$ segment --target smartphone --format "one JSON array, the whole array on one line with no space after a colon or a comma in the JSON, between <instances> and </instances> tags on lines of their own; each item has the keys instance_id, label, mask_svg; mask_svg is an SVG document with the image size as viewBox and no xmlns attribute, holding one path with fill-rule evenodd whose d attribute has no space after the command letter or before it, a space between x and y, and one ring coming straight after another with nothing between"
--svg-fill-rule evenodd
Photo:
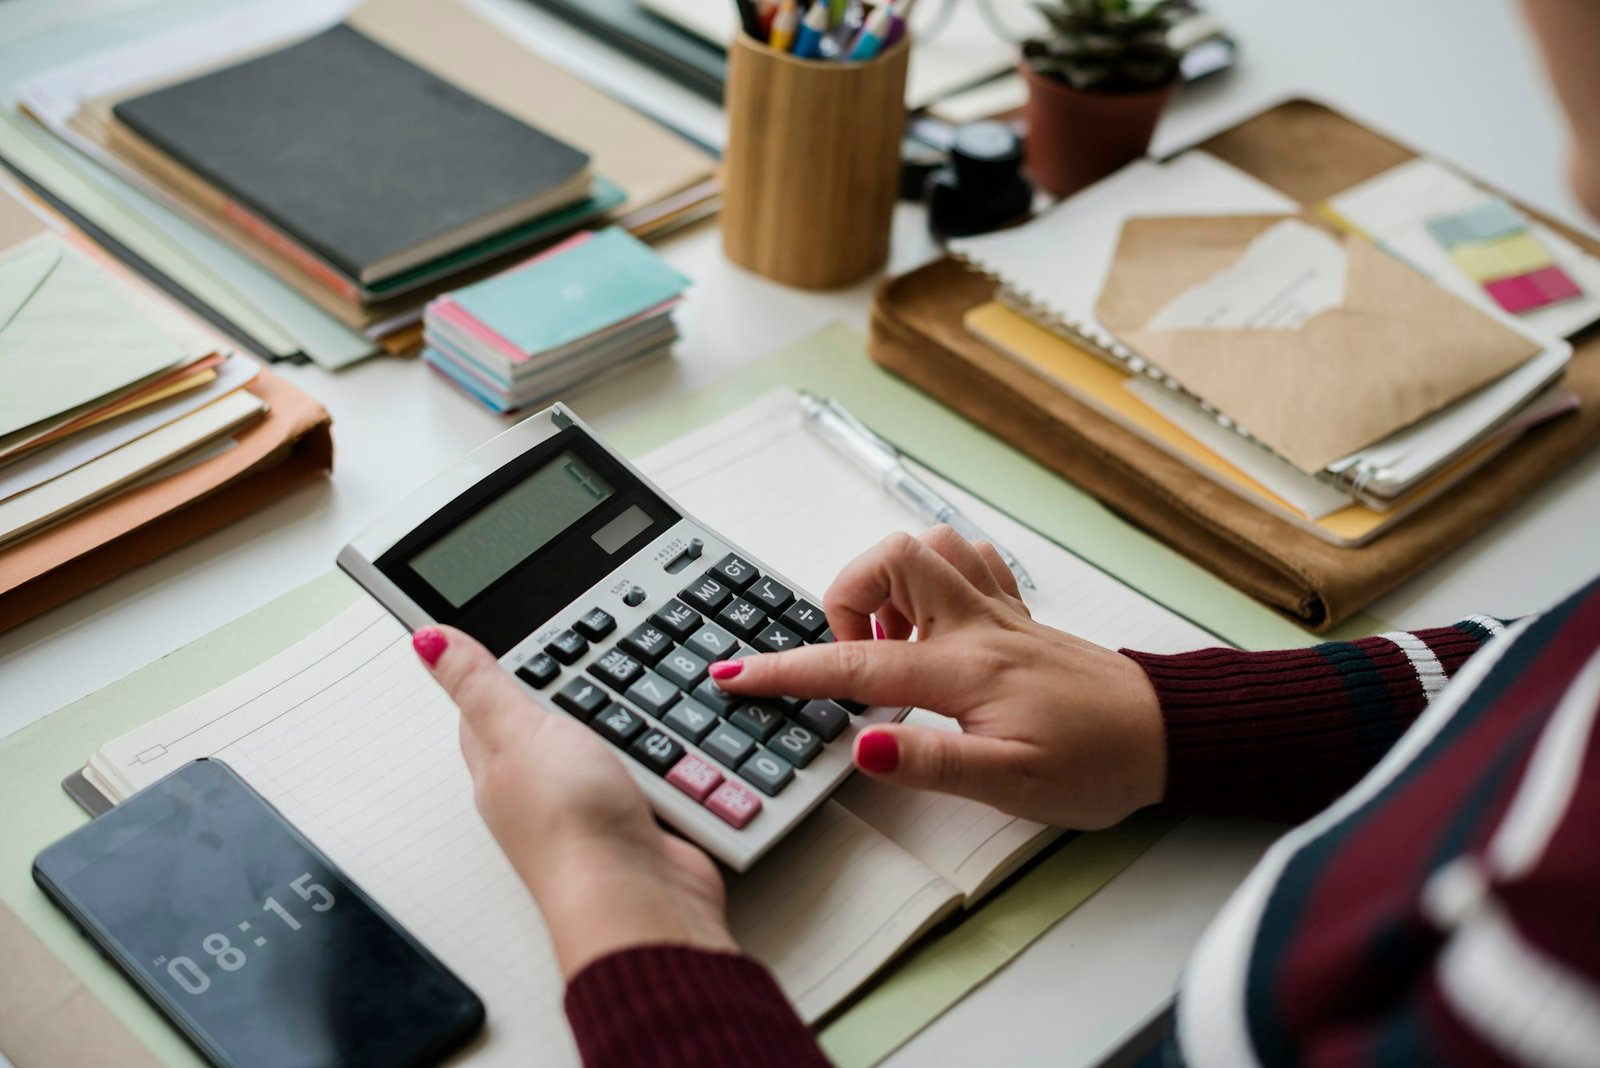
<instances>
[{"instance_id":1,"label":"smartphone","mask_svg":"<svg viewBox=\"0 0 1600 1068\"><path fill-rule=\"evenodd\" d=\"M227 765L212 758L187 764L44 850L33 865L34 880L65 914L213 1064L243 1068L436 1064L474 1038L486 1016L480 999Z\"/></svg>"}]
</instances>

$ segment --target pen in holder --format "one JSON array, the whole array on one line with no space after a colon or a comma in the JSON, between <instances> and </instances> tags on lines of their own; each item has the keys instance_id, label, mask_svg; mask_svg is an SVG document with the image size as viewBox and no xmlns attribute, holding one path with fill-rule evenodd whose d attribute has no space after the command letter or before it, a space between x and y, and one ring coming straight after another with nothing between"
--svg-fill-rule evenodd
<instances>
[{"instance_id":1,"label":"pen in holder","mask_svg":"<svg viewBox=\"0 0 1600 1068\"><path fill-rule=\"evenodd\" d=\"M783 284L814 290L846 285L881 267L887 260L892 217L899 183L900 151L905 121L904 99L909 39L903 37L870 61L850 62L798 59L739 32L731 46L725 101L728 123L721 224L725 254L734 262Z\"/></svg>"}]
</instances>

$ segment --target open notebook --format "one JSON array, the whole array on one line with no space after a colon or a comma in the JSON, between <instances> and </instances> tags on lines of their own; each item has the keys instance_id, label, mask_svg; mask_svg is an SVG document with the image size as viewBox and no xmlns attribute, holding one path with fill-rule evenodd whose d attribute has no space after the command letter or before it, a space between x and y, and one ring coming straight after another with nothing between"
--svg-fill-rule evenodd
<instances>
[{"instance_id":1,"label":"open notebook","mask_svg":"<svg viewBox=\"0 0 1600 1068\"><path fill-rule=\"evenodd\" d=\"M455 710L416 660L402 627L365 597L327 625L246 675L104 746L92 756L85 775L112 800L119 800L192 758L211 754L228 762L468 982L489 1005L489 1029L469 1055L480 1064L565 1065L578 1061L561 1012L561 983L537 911L477 815L457 743ZM742 946L769 965L808 1022L826 1014L938 920L972 903L1060 832L970 802L898 790L852 779L753 870L729 882L730 921ZM802 426L794 394L781 391L647 455L640 467L689 510L818 593L851 557L893 530L917 529L913 516ZM1020 558L1039 584L1027 599L1036 617L1102 643L1168 651L1216 644L1218 639L960 490L929 474L931 481ZM911 718L949 727L948 721L918 709Z\"/></svg>"}]
</instances>

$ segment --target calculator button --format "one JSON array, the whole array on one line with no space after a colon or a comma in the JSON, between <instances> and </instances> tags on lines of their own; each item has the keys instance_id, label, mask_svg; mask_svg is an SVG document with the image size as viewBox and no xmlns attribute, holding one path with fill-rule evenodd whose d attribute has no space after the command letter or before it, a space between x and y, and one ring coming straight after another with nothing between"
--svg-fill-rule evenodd
<instances>
[{"instance_id":1,"label":"calculator button","mask_svg":"<svg viewBox=\"0 0 1600 1068\"><path fill-rule=\"evenodd\" d=\"M721 714L726 715L741 702L741 698L727 693L717 686L714 680L708 678L699 684L692 692L693 698L705 706Z\"/></svg>"},{"instance_id":2,"label":"calculator button","mask_svg":"<svg viewBox=\"0 0 1600 1068\"><path fill-rule=\"evenodd\" d=\"M732 597L732 589L709 572L680 593L685 602L703 611L714 612Z\"/></svg>"},{"instance_id":3,"label":"calculator button","mask_svg":"<svg viewBox=\"0 0 1600 1068\"><path fill-rule=\"evenodd\" d=\"M652 615L650 621L677 640L681 641L688 637L703 619L699 613L681 601L673 599Z\"/></svg>"},{"instance_id":4,"label":"calculator button","mask_svg":"<svg viewBox=\"0 0 1600 1068\"><path fill-rule=\"evenodd\" d=\"M714 765L696 755L690 754L682 757L666 775L667 781L698 802L702 802L723 782L724 776Z\"/></svg>"},{"instance_id":5,"label":"calculator button","mask_svg":"<svg viewBox=\"0 0 1600 1068\"><path fill-rule=\"evenodd\" d=\"M703 623L685 640L685 644L698 655L710 661L725 659L737 650L739 646L738 640L726 630L714 623L708 621Z\"/></svg>"},{"instance_id":6,"label":"calculator button","mask_svg":"<svg viewBox=\"0 0 1600 1068\"><path fill-rule=\"evenodd\" d=\"M572 679L554 695L554 703L586 722L608 702L609 698L603 689L594 683L581 677Z\"/></svg>"},{"instance_id":7,"label":"calculator button","mask_svg":"<svg viewBox=\"0 0 1600 1068\"><path fill-rule=\"evenodd\" d=\"M636 607L642 604L647 598L647 593L642 587L635 585L629 588L623 595L624 604L630 607Z\"/></svg>"},{"instance_id":8,"label":"calculator button","mask_svg":"<svg viewBox=\"0 0 1600 1068\"><path fill-rule=\"evenodd\" d=\"M718 721L715 713L697 700L686 699L678 702L669 709L662 718L665 725L681 736L697 745Z\"/></svg>"},{"instance_id":9,"label":"calculator button","mask_svg":"<svg viewBox=\"0 0 1600 1068\"><path fill-rule=\"evenodd\" d=\"M588 672L619 691L623 691L645 670L642 664L619 648L613 648L588 665Z\"/></svg>"},{"instance_id":10,"label":"calculator button","mask_svg":"<svg viewBox=\"0 0 1600 1068\"><path fill-rule=\"evenodd\" d=\"M764 742L770 737L783 725L785 721L780 711L772 705L760 702L753 702L739 707L728 717L729 723L751 735L758 741Z\"/></svg>"},{"instance_id":11,"label":"calculator button","mask_svg":"<svg viewBox=\"0 0 1600 1068\"><path fill-rule=\"evenodd\" d=\"M823 742L815 733L798 724L790 723L781 729L767 744L768 749L800 768L806 767L821 749Z\"/></svg>"},{"instance_id":12,"label":"calculator button","mask_svg":"<svg viewBox=\"0 0 1600 1068\"><path fill-rule=\"evenodd\" d=\"M793 592L778 582L768 577L756 581L744 593L745 597L759 605L767 612L775 614L783 610L793 599Z\"/></svg>"},{"instance_id":13,"label":"calculator button","mask_svg":"<svg viewBox=\"0 0 1600 1068\"><path fill-rule=\"evenodd\" d=\"M775 705L787 714L791 715L803 707L807 699L789 696L782 696L762 699L767 703Z\"/></svg>"},{"instance_id":14,"label":"calculator button","mask_svg":"<svg viewBox=\"0 0 1600 1068\"><path fill-rule=\"evenodd\" d=\"M740 776L751 783L768 796L775 796L794 778L794 766L763 750L758 750L737 769Z\"/></svg>"},{"instance_id":15,"label":"calculator button","mask_svg":"<svg viewBox=\"0 0 1600 1068\"><path fill-rule=\"evenodd\" d=\"M658 716L679 699L680 691L673 684L654 672L645 670L628 689L625 694L629 699L653 715Z\"/></svg>"},{"instance_id":16,"label":"calculator button","mask_svg":"<svg viewBox=\"0 0 1600 1068\"><path fill-rule=\"evenodd\" d=\"M814 639L827 628L827 621L823 611L804 599L798 599L780 617L783 623L809 641Z\"/></svg>"},{"instance_id":17,"label":"calculator button","mask_svg":"<svg viewBox=\"0 0 1600 1068\"><path fill-rule=\"evenodd\" d=\"M592 641L599 641L614 631L617 625L616 620L603 609L596 607L588 611L575 622L574 626L577 631Z\"/></svg>"},{"instance_id":18,"label":"calculator button","mask_svg":"<svg viewBox=\"0 0 1600 1068\"><path fill-rule=\"evenodd\" d=\"M759 797L747 789L729 780L724 782L711 793L704 803L706 807L736 829L741 829L761 810L762 803Z\"/></svg>"},{"instance_id":19,"label":"calculator button","mask_svg":"<svg viewBox=\"0 0 1600 1068\"><path fill-rule=\"evenodd\" d=\"M742 591L760 575L755 566L731 552L715 565L709 573L736 590Z\"/></svg>"},{"instance_id":20,"label":"calculator button","mask_svg":"<svg viewBox=\"0 0 1600 1068\"><path fill-rule=\"evenodd\" d=\"M673 645L672 639L663 631L648 623L642 624L619 642L619 646L645 664L653 666Z\"/></svg>"},{"instance_id":21,"label":"calculator button","mask_svg":"<svg viewBox=\"0 0 1600 1068\"><path fill-rule=\"evenodd\" d=\"M645 724L642 718L620 704L613 702L604 709L589 724L600 734L620 746L625 746L636 736L645 731Z\"/></svg>"},{"instance_id":22,"label":"calculator button","mask_svg":"<svg viewBox=\"0 0 1600 1068\"><path fill-rule=\"evenodd\" d=\"M540 652L515 672L519 678L536 689L542 688L556 678L560 670L559 664L550 655Z\"/></svg>"},{"instance_id":23,"label":"calculator button","mask_svg":"<svg viewBox=\"0 0 1600 1068\"><path fill-rule=\"evenodd\" d=\"M822 632L815 640L818 643L832 643L836 640L831 627Z\"/></svg>"},{"instance_id":24,"label":"calculator button","mask_svg":"<svg viewBox=\"0 0 1600 1068\"><path fill-rule=\"evenodd\" d=\"M836 702L825 700L814 700L808 702L794 717L799 724L821 736L826 741L831 742L842 732L848 721L848 715Z\"/></svg>"},{"instance_id":25,"label":"calculator button","mask_svg":"<svg viewBox=\"0 0 1600 1068\"><path fill-rule=\"evenodd\" d=\"M707 674L708 661L683 648L679 648L662 659L656 666L657 672L684 690L692 690Z\"/></svg>"},{"instance_id":26,"label":"calculator button","mask_svg":"<svg viewBox=\"0 0 1600 1068\"><path fill-rule=\"evenodd\" d=\"M742 638L749 640L766 624L766 618L762 611L754 604L741 598L734 598L717 614L717 620L728 629Z\"/></svg>"},{"instance_id":27,"label":"calculator button","mask_svg":"<svg viewBox=\"0 0 1600 1068\"><path fill-rule=\"evenodd\" d=\"M719 723L700 744L701 749L721 763L731 768L737 768L755 749L755 742L742 731L725 723Z\"/></svg>"},{"instance_id":28,"label":"calculator button","mask_svg":"<svg viewBox=\"0 0 1600 1068\"><path fill-rule=\"evenodd\" d=\"M769 652L780 652L796 648L802 644L797 634L774 622L757 634L751 639L752 645L759 650Z\"/></svg>"},{"instance_id":29,"label":"calculator button","mask_svg":"<svg viewBox=\"0 0 1600 1068\"><path fill-rule=\"evenodd\" d=\"M629 753L658 775L666 775L684 755L685 751L681 745L663 732L652 729L637 739L629 748Z\"/></svg>"},{"instance_id":30,"label":"calculator button","mask_svg":"<svg viewBox=\"0 0 1600 1068\"><path fill-rule=\"evenodd\" d=\"M574 630L569 629L561 632L545 647L545 651L563 664L572 665L588 650L588 641Z\"/></svg>"}]
</instances>

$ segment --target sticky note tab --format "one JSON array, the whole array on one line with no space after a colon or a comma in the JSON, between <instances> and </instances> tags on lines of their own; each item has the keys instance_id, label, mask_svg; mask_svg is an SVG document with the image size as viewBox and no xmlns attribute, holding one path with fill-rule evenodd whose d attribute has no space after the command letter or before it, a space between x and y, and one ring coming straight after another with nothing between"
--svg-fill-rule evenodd
<instances>
[{"instance_id":1,"label":"sticky note tab","mask_svg":"<svg viewBox=\"0 0 1600 1068\"><path fill-rule=\"evenodd\" d=\"M1547 249L1529 232L1523 231L1511 236L1456 246L1450 250L1451 258L1464 273L1479 283L1525 275L1553 265L1553 260Z\"/></svg>"},{"instance_id":2,"label":"sticky note tab","mask_svg":"<svg viewBox=\"0 0 1600 1068\"><path fill-rule=\"evenodd\" d=\"M1486 284L1485 289L1503 309L1514 314L1528 311L1582 295L1582 291L1566 272L1555 264L1541 270L1513 277L1496 280Z\"/></svg>"},{"instance_id":3,"label":"sticky note tab","mask_svg":"<svg viewBox=\"0 0 1600 1068\"><path fill-rule=\"evenodd\" d=\"M1514 209L1503 200L1494 197L1473 208L1429 220L1426 225L1437 241L1448 250L1460 245L1493 240L1526 231L1526 225Z\"/></svg>"}]
</instances>

